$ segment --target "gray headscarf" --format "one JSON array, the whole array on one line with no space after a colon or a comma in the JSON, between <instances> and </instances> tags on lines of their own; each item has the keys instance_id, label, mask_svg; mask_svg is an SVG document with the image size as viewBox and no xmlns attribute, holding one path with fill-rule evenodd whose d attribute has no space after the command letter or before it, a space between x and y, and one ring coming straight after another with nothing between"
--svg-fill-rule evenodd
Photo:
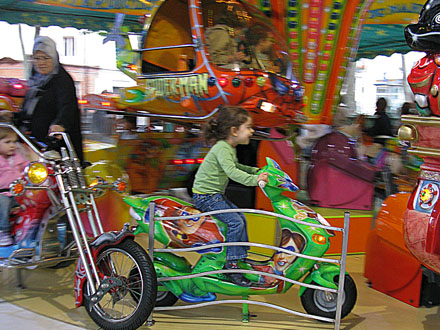
<instances>
[{"instance_id":1,"label":"gray headscarf","mask_svg":"<svg viewBox=\"0 0 440 330\"><path fill-rule=\"evenodd\" d=\"M54 66L52 71L48 74L42 74L37 72L34 67L33 67L31 76L28 81L28 86L30 87L27 93L28 93L26 97L28 101L25 106L25 111L28 116L31 116L37 104L39 99L36 95L46 83L52 79L52 77L58 73L60 65L59 60L59 56L57 51L55 42L50 38L46 36L39 36L34 39L33 54L34 56L37 51L43 52L52 58Z\"/></svg>"}]
</instances>

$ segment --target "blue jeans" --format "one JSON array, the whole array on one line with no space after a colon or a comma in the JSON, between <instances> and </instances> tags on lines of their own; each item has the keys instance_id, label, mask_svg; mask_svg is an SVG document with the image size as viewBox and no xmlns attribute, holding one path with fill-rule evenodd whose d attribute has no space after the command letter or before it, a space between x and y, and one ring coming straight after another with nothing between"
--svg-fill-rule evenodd
<instances>
[{"instance_id":1,"label":"blue jeans","mask_svg":"<svg viewBox=\"0 0 440 330\"><path fill-rule=\"evenodd\" d=\"M227 225L227 233L226 242L248 242L247 224L245 216L241 213L237 212L238 213L225 213L213 215ZM218 193L216 194L198 194L194 193L193 198L196 208L203 212L208 212L218 210L237 208L233 203L226 199L224 195ZM247 254L248 246L228 246L226 249L226 260L237 260L246 258Z\"/></svg>"},{"instance_id":2,"label":"blue jeans","mask_svg":"<svg viewBox=\"0 0 440 330\"><path fill-rule=\"evenodd\" d=\"M12 196L8 196L1 194L0 195L0 231L9 231L10 229L9 217L10 211L13 206L17 204Z\"/></svg>"}]
</instances>

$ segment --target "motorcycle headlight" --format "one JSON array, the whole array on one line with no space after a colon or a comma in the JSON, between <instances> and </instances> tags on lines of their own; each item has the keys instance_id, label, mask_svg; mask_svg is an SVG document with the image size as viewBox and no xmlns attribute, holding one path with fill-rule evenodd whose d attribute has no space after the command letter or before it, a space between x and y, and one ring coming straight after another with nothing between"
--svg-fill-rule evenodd
<instances>
[{"instance_id":1,"label":"motorcycle headlight","mask_svg":"<svg viewBox=\"0 0 440 330\"><path fill-rule=\"evenodd\" d=\"M327 243L327 240L325 236L318 234L313 234L312 238L313 242L317 243L318 244L323 245Z\"/></svg>"},{"instance_id":2,"label":"motorcycle headlight","mask_svg":"<svg viewBox=\"0 0 440 330\"><path fill-rule=\"evenodd\" d=\"M46 166L42 163L38 162L34 162L27 166L26 170L26 177L27 179L31 184L38 185L42 184L47 179L48 175L48 170Z\"/></svg>"},{"instance_id":3,"label":"motorcycle headlight","mask_svg":"<svg viewBox=\"0 0 440 330\"><path fill-rule=\"evenodd\" d=\"M261 100L260 100L258 104L258 108L266 112L273 113L277 110L277 107L273 104L272 103Z\"/></svg>"}]
</instances>

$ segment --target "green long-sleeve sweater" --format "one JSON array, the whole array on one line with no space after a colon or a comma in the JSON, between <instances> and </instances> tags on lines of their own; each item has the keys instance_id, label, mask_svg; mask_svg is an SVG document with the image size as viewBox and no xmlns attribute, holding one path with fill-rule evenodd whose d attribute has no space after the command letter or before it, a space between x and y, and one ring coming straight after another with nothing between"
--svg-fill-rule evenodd
<instances>
[{"instance_id":1,"label":"green long-sleeve sweater","mask_svg":"<svg viewBox=\"0 0 440 330\"><path fill-rule=\"evenodd\" d=\"M211 148L197 172L193 186L193 193L206 194L224 193L228 182L228 178L244 185L249 186L256 186L258 175L256 174L259 168L239 164L236 155L236 149L223 140L220 140Z\"/></svg>"}]
</instances>

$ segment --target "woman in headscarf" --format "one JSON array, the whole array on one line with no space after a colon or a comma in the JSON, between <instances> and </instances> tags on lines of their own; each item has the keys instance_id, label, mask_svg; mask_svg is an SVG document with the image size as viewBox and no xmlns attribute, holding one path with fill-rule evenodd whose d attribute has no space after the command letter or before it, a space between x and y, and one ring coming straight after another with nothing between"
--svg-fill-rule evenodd
<instances>
[{"instance_id":1,"label":"woman in headscarf","mask_svg":"<svg viewBox=\"0 0 440 330\"><path fill-rule=\"evenodd\" d=\"M24 100L22 110L19 114L19 119L20 127L27 131L39 141L43 141L49 133L58 131L68 133L80 161L83 162L82 140L80 124L80 113L77 100L75 86L73 80L59 62L59 56L57 51L55 42L50 38L45 36L38 36L34 41L32 61L33 61L31 77L28 82L29 88Z\"/></svg>"}]
</instances>

